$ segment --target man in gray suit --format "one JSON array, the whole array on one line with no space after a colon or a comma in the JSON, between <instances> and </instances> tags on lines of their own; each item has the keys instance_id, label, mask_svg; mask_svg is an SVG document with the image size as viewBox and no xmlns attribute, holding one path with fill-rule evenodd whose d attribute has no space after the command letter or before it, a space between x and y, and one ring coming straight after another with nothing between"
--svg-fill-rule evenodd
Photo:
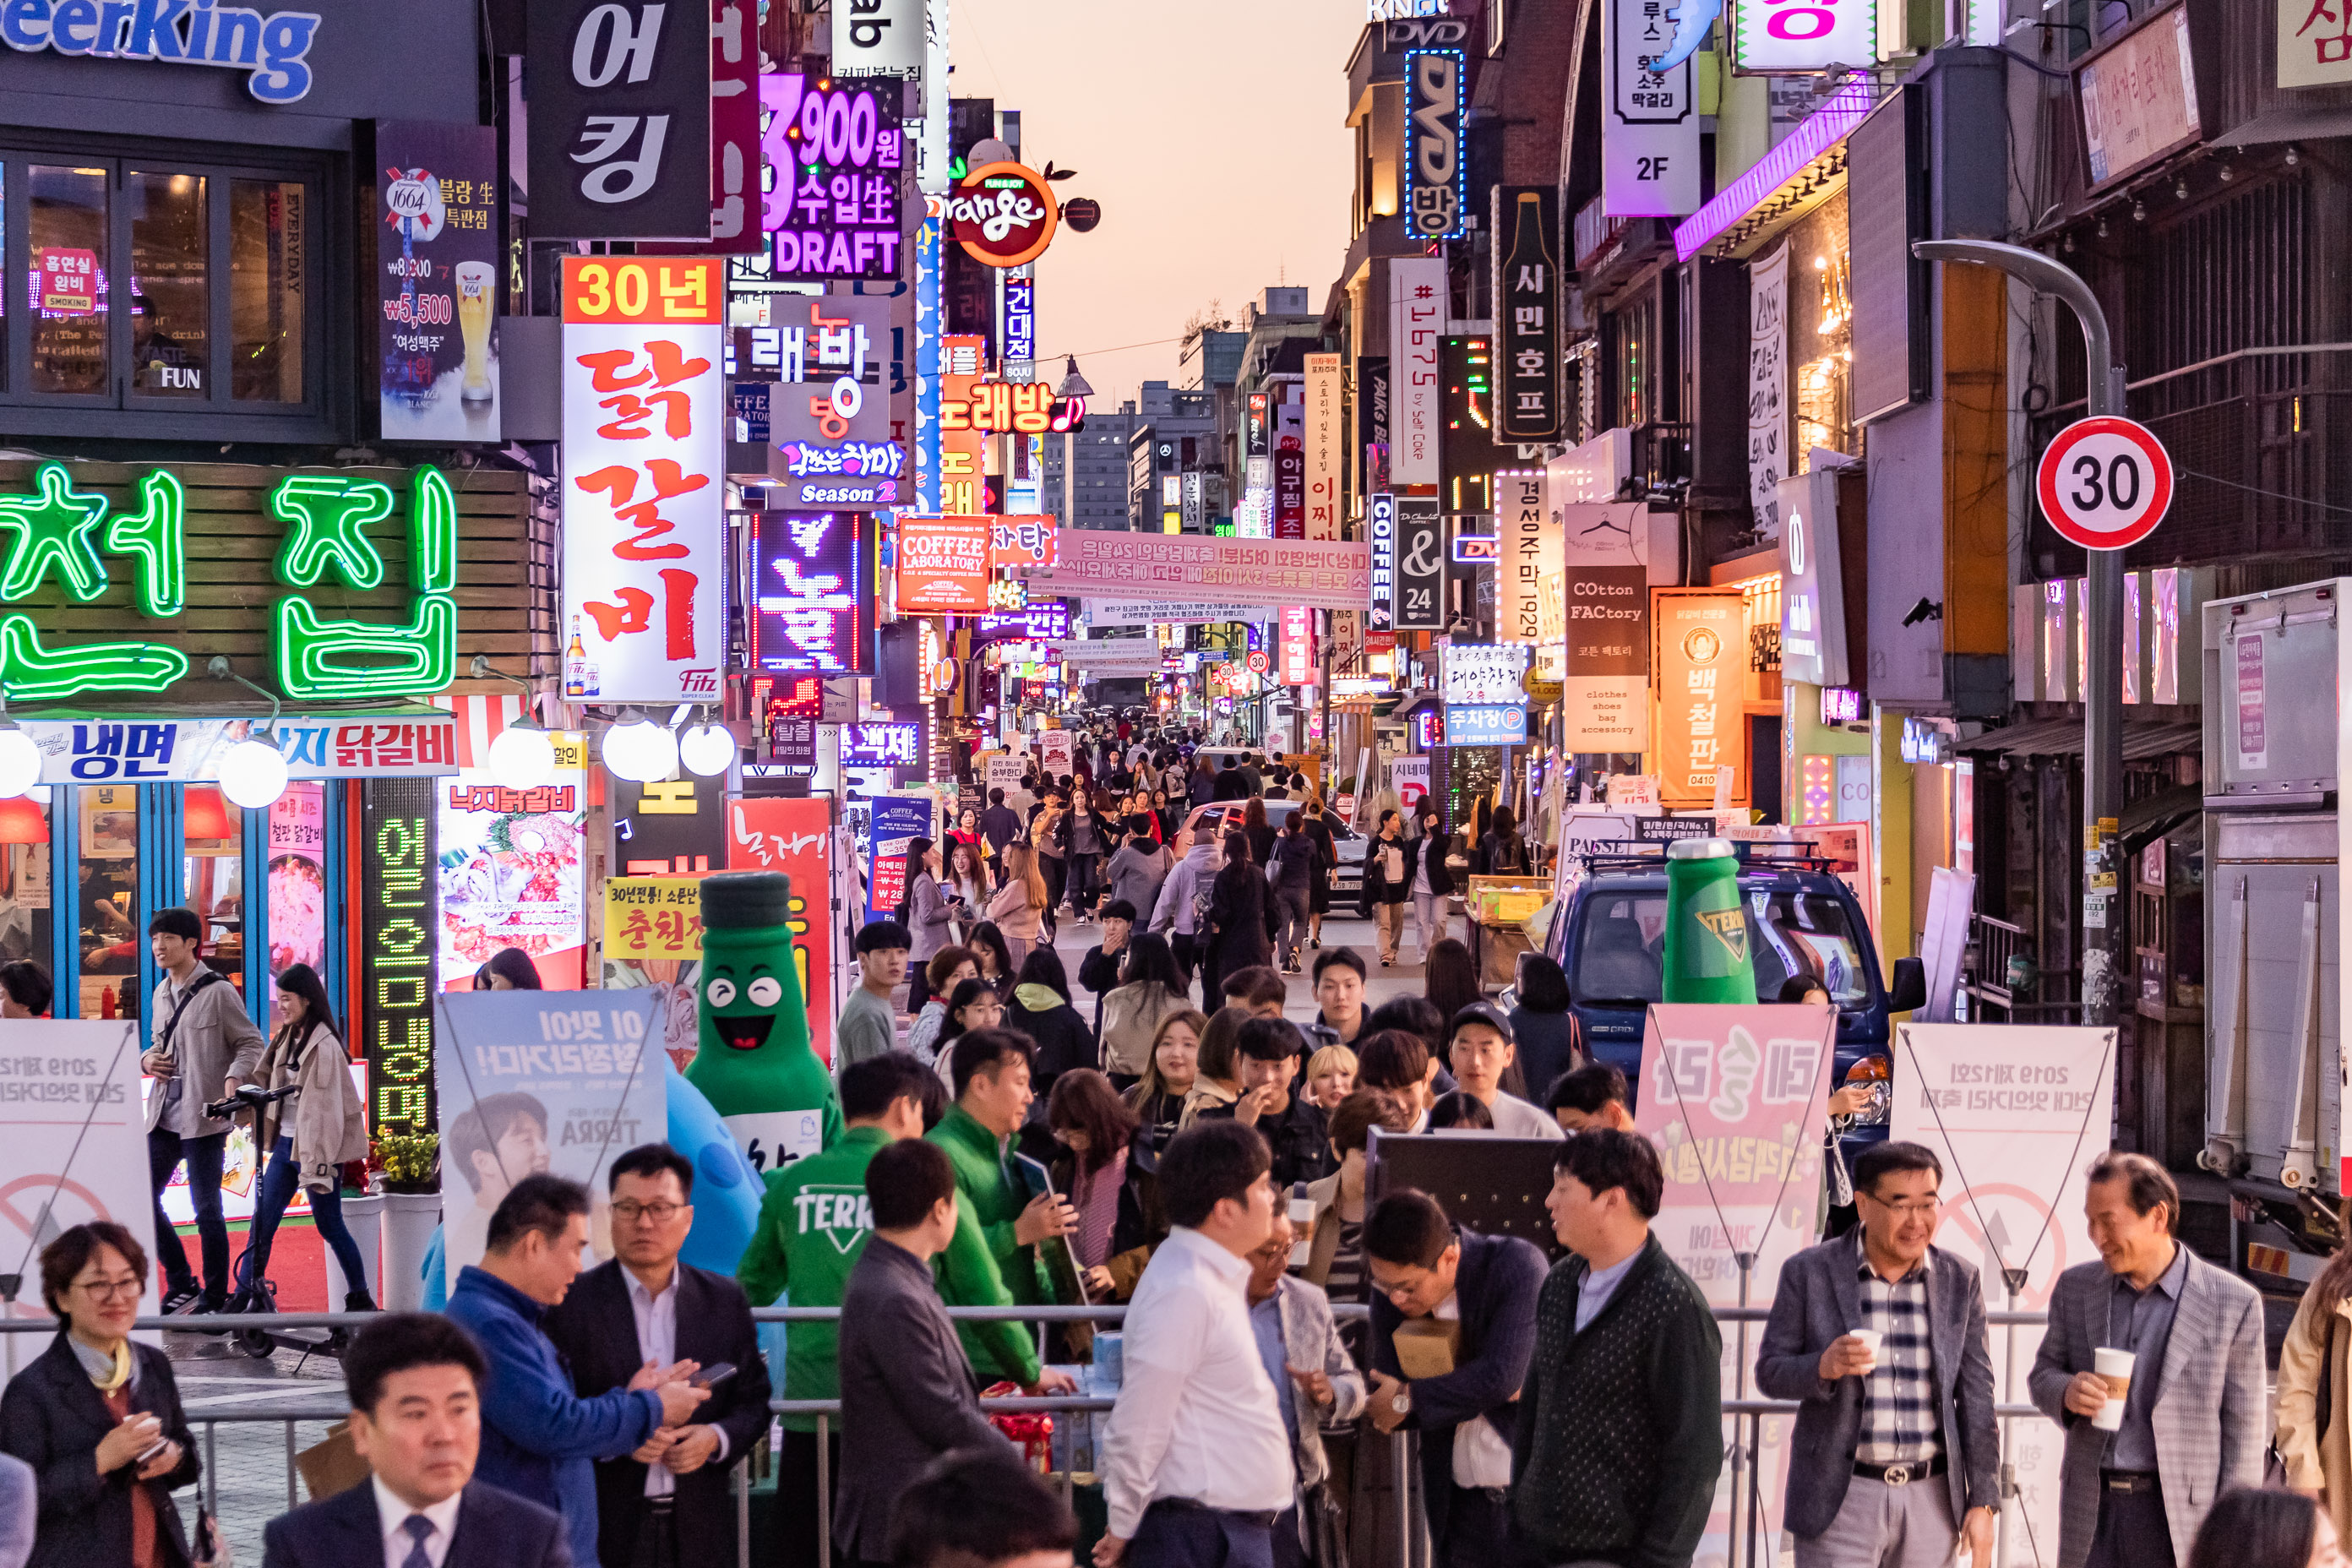
<instances>
[{"instance_id":1,"label":"man in gray suit","mask_svg":"<svg viewBox=\"0 0 2352 1568\"><path fill-rule=\"evenodd\" d=\"M1980 1282L1973 1266L1930 1244L1937 1225L1942 1169L1935 1152L1915 1142L1874 1144L1856 1160L1852 1178L1863 1224L1847 1235L1798 1253L1784 1265L1757 1363L1759 1386L1770 1397L1800 1401L1787 1486L1786 1520L1795 1536L1797 1568L1942 1568L1964 1542L1974 1568L1989 1568L1998 1502L1995 1400Z\"/></svg>"},{"instance_id":2,"label":"man in gray suit","mask_svg":"<svg viewBox=\"0 0 2352 1568\"><path fill-rule=\"evenodd\" d=\"M842 1411L841 1469L832 1530L835 1550L852 1564L887 1563L893 1511L910 1479L933 1459L952 1450L1006 1447L979 1409L971 1365L934 1286L930 1261L956 1234L958 1203L952 1165L943 1149L915 1138L890 1143L876 1152L864 1177L873 1221L872 1235L848 1279L842 1301L838 1353Z\"/></svg>"},{"instance_id":3,"label":"man in gray suit","mask_svg":"<svg viewBox=\"0 0 2352 1568\"><path fill-rule=\"evenodd\" d=\"M2142 1154L2109 1152L2091 1164L2085 1206L2091 1237L2103 1257L2062 1273L2049 1300L2049 1324L2029 1381L2034 1404L2065 1428L2059 1568L2171 1568L2185 1558L2205 1514L2222 1489L2260 1484L2266 1436L2265 1359L2262 1300L2252 1287L2195 1257L2173 1237L2181 1206L2178 1188L2161 1166ZM2126 1389L2114 1389L2092 1369L2099 1348L2130 1351L2135 1357ZM2109 1432L2093 1424L2111 1396L2124 1401L2120 1427Z\"/></svg>"}]
</instances>

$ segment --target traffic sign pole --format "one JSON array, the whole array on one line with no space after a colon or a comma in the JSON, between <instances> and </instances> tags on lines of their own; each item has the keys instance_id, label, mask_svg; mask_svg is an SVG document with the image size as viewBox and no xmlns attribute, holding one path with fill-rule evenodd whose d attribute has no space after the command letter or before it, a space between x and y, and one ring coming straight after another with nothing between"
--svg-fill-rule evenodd
<instances>
[{"instance_id":1,"label":"traffic sign pole","mask_svg":"<svg viewBox=\"0 0 2352 1568\"><path fill-rule=\"evenodd\" d=\"M2118 829L2123 797L2122 687L2124 567L2120 549L2086 550L2087 668L2084 672L2084 814L2080 997L2083 1025L2113 1027L2116 1021L2122 931L2126 908L2121 889ZM2084 280L2050 257L2016 246L1983 240L1925 240L1913 243L1913 253L1924 259L1990 266L2062 300L2075 312L2085 338L2090 416L2123 416L2126 399L2125 370L2115 363L2108 324L2095 296ZM2011 1531L2003 1529L2000 1556L2004 1568L2009 1559Z\"/></svg>"}]
</instances>

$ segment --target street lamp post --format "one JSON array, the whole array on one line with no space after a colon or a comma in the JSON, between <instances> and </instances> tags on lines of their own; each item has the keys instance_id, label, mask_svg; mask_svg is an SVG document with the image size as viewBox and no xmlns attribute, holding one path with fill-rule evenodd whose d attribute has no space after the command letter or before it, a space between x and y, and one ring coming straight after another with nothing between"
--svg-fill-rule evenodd
<instances>
[{"instance_id":1,"label":"street lamp post","mask_svg":"<svg viewBox=\"0 0 2352 1568\"><path fill-rule=\"evenodd\" d=\"M2083 813L2083 937L2079 994L2084 1025L2110 1027L2116 1025L2121 980L2118 963L2123 919L2116 837L2123 799L2122 737L2123 563L2120 550L2086 551L2087 664L2084 689L2085 721ZM2125 414L2125 370L2114 363L2110 332L2103 311L2088 283L2053 259L2027 248L1993 241L1949 239L1915 241L1912 252L1923 259L1992 266L2063 301L2077 315L2085 339L2090 416Z\"/></svg>"}]
</instances>

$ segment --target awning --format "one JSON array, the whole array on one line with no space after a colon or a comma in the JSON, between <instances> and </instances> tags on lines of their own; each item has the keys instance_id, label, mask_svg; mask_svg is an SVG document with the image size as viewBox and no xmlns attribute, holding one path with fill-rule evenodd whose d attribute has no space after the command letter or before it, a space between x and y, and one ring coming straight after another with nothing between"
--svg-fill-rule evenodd
<instances>
[{"instance_id":1,"label":"awning","mask_svg":"<svg viewBox=\"0 0 2352 1568\"><path fill-rule=\"evenodd\" d=\"M2084 751L2084 729L2083 720L2071 718L2033 721L1985 731L1958 742L1956 749L1964 752L2033 756L2078 755ZM2202 750L2202 725L2180 722L2136 722L2125 721L2123 752L2126 761L2144 760L2180 752Z\"/></svg>"},{"instance_id":2,"label":"awning","mask_svg":"<svg viewBox=\"0 0 2352 1568\"><path fill-rule=\"evenodd\" d=\"M2352 109L2332 108L2284 109L2259 115L2216 139L2210 145L2216 149L2235 146L2253 146L2352 136Z\"/></svg>"}]
</instances>

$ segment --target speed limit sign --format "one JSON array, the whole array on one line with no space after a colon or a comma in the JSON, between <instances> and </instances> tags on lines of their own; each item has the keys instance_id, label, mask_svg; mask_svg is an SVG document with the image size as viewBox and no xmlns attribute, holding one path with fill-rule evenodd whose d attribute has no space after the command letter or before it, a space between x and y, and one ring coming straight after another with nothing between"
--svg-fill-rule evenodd
<instances>
[{"instance_id":1,"label":"speed limit sign","mask_svg":"<svg viewBox=\"0 0 2352 1568\"><path fill-rule=\"evenodd\" d=\"M2175 483L2171 461L2157 437L2141 424L2120 416L2100 416L2081 419L2062 430L2044 451L2038 468L2037 488L2042 511L2062 536L2087 549L2121 550L2145 540L2166 516Z\"/></svg>"}]
</instances>

